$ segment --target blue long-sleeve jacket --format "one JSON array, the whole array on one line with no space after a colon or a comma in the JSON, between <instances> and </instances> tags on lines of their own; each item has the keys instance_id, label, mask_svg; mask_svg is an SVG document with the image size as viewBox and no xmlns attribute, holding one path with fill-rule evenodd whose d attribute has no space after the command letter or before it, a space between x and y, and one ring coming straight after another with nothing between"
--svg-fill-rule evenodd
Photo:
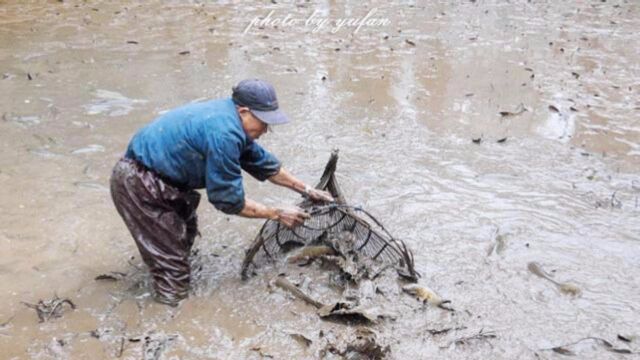
<instances>
[{"instance_id":1,"label":"blue long-sleeve jacket","mask_svg":"<svg viewBox=\"0 0 640 360\"><path fill-rule=\"evenodd\" d=\"M186 105L169 111L144 127L135 134L128 147L125 157L136 160L173 183L185 188L193 189L206 188L209 201L218 209L229 214L237 214L244 206L244 193L241 168L260 181L278 173L281 165L277 158L248 137L245 133L233 102L229 98Z\"/></svg>"}]
</instances>

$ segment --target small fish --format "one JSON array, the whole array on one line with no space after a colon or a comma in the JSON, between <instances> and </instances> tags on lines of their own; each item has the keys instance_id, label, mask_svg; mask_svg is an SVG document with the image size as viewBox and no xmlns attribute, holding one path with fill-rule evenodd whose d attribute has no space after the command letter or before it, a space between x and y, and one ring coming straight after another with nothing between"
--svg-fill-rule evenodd
<instances>
[{"instance_id":1,"label":"small fish","mask_svg":"<svg viewBox=\"0 0 640 360\"><path fill-rule=\"evenodd\" d=\"M581 291L578 286L570 283L561 283L556 281L549 276L542 268L537 262L530 262L528 265L528 269L531 273L549 281L558 287L559 291L563 293L568 295L575 296L580 295Z\"/></svg>"},{"instance_id":2,"label":"small fish","mask_svg":"<svg viewBox=\"0 0 640 360\"><path fill-rule=\"evenodd\" d=\"M332 248L324 245L318 246L306 246L300 251L294 255L291 256L286 260L290 263L296 263L302 260L311 260L322 256L329 255L336 255L336 251Z\"/></svg>"},{"instance_id":3,"label":"small fish","mask_svg":"<svg viewBox=\"0 0 640 360\"><path fill-rule=\"evenodd\" d=\"M414 284L410 284L403 287L402 289L407 293L415 296L424 303L439 307L446 303L450 302L443 299L432 290L428 288Z\"/></svg>"}]
</instances>

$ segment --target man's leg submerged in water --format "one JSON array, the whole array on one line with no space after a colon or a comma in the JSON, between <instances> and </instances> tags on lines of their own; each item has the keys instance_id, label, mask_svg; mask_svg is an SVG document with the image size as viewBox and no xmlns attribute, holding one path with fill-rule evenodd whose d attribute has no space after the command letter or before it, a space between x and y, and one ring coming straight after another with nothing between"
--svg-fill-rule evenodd
<instances>
[{"instance_id":1,"label":"man's leg submerged in water","mask_svg":"<svg viewBox=\"0 0 640 360\"><path fill-rule=\"evenodd\" d=\"M195 237L198 233L196 210L201 196L195 191L182 191L165 183L154 174L130 160L125 159L117 163L111 178L111 193L115 206L132 234L143 260L150 268L157 301L174 306L188 296L190 277L189 255Z\"/></svg>"}]
</instances>

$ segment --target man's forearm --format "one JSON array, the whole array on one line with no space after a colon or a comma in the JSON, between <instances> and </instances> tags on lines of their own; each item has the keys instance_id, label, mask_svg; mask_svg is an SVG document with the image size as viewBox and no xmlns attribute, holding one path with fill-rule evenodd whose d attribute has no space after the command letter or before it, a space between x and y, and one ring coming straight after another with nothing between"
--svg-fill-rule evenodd
<instances>
[{"instance_id":1,"label":"man's forearm","mask_svg":"<svg viewBox=\"0 0 640 360\"><path fill-rule=\"evenodd\" d=\"M278 217L278 209L271 207L265 205L250 199L245 198L245 204L243 208L238 215L243 217L252 218L262 218L276 220Z\"/></svg>"},{"instance_id":2,"label":"man's forearm","mask_svg":"<svg viewBox=\"0 0 640 360\"><path fill-rule=\"evenodd\" d=\"M250 218L265 218L280 222L282 224L287 227L292 228L303 223L310 216L301 209L296 207L288 208L275 208L267 206L247 198L245 198L245 205L238 215Z\"/></svg>"},{"instance_id":3,"label":"man's forearm","mask_svg":"<svg viewBox=\"0 0 640 360\"><path fill-rule=\"evenodd\" d=\"M294 176L284 168L282 167L279 172L275 175L271 176L268 180L273 183L281 186L286 187L300 193L304 193L306 189L306 184Z\"/></svg>"}]
</instances>

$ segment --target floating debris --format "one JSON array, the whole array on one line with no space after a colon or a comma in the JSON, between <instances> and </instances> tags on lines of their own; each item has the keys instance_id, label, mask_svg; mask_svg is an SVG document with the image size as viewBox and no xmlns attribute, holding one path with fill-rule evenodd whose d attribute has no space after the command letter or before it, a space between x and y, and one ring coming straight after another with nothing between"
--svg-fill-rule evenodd
<instances>
[{"instance_id":1,"label":"floating debris","mask_svg":"<svg viewBox=\"0 0 640 360\"><path fill-rule=\"evenodd\" d=\"M262 358L273 358L273 355L271 355L263 351L262 347L258 346L255 346L249 349L252 351L253 351L257 352Z\"/></svg>"},{"instance_id":2,"label":"floating debris","mask_svg":"<svg viewBox=\"0 0 640 360\"><path fill-rule=\"evenodd\" d=\"M576 285L569 283L561 283L556 281L549 276L542 268L539 263L533 262L529 262L528 267L529 271L534 274L555 284L562 293L573 296L577 296L581 294L580 288Z\"/></svg>"},{"instance_id":3,"label":"floating debris","mask_svg":"<svg viewBox=\"0 0 640 360\"><path fill-rule=\"evenodd\" d=\"M56 295L53 299L49 300L40 300L37 304L33 304L25 302L22 302L24 305L35 310L40 322L45 322L53 318L58 318L62 316L64 312L64 305L68 305L68 307L72 310L76 309L75 304L70 300L66 298L61 299Z\"/></svg>"},{"instance_id":4,"label":"floating debris","mask_svg":"<svg viewBox=\"0 0 640 360\"><path fill-rule=\"evenodd\" d=\"M121 280L126 277L127 273L117 272L111 272L107 274L101 274L95 277L94 280L99 281L105 280L112 281L116 281Z\"/></svg>"},{"instance_id":5,"label":"floating debris","mask_svg":"<svg viewBox=\"0 0 640 360\"><path fill-rule=\"evenodd\" d=\"M617 337L620 341L621 341L629 343L638 338L636 337L638 336L631 336L618 334Z\"/></svg>"},{"instance_id":6,"label":"floating debris","mask_svg":"<svg viewBox=\"0 0 640 360\"><path fill-rule=\"evenodd\" d=\"M473 340L480 340L485 341L491 339L497 338L497 335L492 331L485 332L483 328L479 332L473 335L459 338L453 341L443 348L447 348L453 345L464 345L468 343Z\"/></svg>"},{"instance_id":7,"label":"floating debris","mask_svg":"<svg viewBox=\"0 0 640 360\"><path fill-rule=\"evenodd\" d=\"M529 110L521 103L518 106L514 111L500 111L499 114L503 117L511 117L519 115Z\"/></svg>"},{"instance_id":8,"label":"floating debris","mask_svg":"<svg viewBox=\"0 0 640 360\"><path fill-rule=\"evenodd\" d=\"M439 335L446 334L451 331L455 331L468 329L464 326L459 326L461 327L453 327L438 329L426 329L425 331L431 334L432 335Z\"/></svg>"},{"instance_id":9,"label":"floating debris","mask_svg":"<svg viewBox=\"0 0 640 360\"><path fill-rule=\"evenodd\" d=\"M405 43L411 46L415 47L417 45L414 42L408 39L405 39Z\"/></svg>"},{"instance_id":10,"label":"floating debris","mask_svg":"<svg viewBox=\"0 0 640 360\"><path fill-rule=\"evenodd\" d=\"M559 346L551 349L553 351L559 354L567 356L575 356L576 354L572 351L563 347Z\"/></svg>"},{"instance_id":11,"label":"floating debris","mask_svg":"<svg viewBox=\"0 0 640 360\"><path fill-rule=\"evenodd\" d=\"M295 340L299 343L305 347L309 347L313 342L312 340L305 336L301 334L297 333L290 333L289 335Z\"/></svg>"},{"instance_id":12,"label":"floating debris","mask_svg":"<svg viewBox=\"0 0 640 360\"><path fill-rule=\"evenodd\" d=\"M9 325L13 320L15 317L15 315L12 315L10 318L5 321L1 323L0 324L0 330L2 330L8 327L9 327Z\"/></svg>"},{"instance_id":13,"label":"floating debris","mask_svg":"<svg viewBox=\"0 0 640 360\"><path fill-rule=\"evenodd\" d=\"M320 351L319 358L325 358L328 352L340 356L345 359L359 359L380 360L386 358L390 351L390 346L388 345L381 344L379 340L376 332L368 328L360 327L356 329L353 338L346 338L343 345L338 345L334 343L329 343Z\"/></svg>"},{"instance_id":14,"label":"floating debris","mask_svg":"<svg viewBox=\"0 0 640 360\"><path fill-rule=\"evenodd\" d=\"M622 348L618 348L614 347L612 343L602 338L596 337L586 337L571 343L567 344L546 349L540 349L543 351L549 350L563 355L571 356L575 356L577 354L569 348L569 347L585 341L591 340L597 344L602 346L607 351L619 354L635 354L631 350Z\"/></svg>"},{"instance_id":15,"label":"floating debris","mask_svg":"<svg viewBox=\"0 0 640 360\"><path fill-rule=\"evenodd\" d=\"M494 233L494 241L489 248L487 255L490 256L495 251L496 254L501 255L504 251L506 247L506 239L505 235L499 232L499 229L496 229Z\"/></svg>"},{"instance_id":16,"label":"floating debris","mask_svg":"<svg viewBox=\"0 0 640 360\"><path fill-rule=\"evenodd\" d=\"M171 343L177 339L177 335L166 335L162 333L152 331L144 336L143 351L143 360L157 360L161 359L163 352L168 348Z\"/></svg>"},{"instance_id":17,"label":"floating debris","mask_svg":"<svg viewBox=\"0 0 640 360\"><path fill-rule=\"evenodd\" d=\"M375 314L369 311L362 309L353 303L343 302L336 302L335 304L327 305L318 309L318 314L321 318L328 319L339 319L349 321L373 324L377 323L379 317L383 317L383 316Z\"/></svg>"}]
</instances>

